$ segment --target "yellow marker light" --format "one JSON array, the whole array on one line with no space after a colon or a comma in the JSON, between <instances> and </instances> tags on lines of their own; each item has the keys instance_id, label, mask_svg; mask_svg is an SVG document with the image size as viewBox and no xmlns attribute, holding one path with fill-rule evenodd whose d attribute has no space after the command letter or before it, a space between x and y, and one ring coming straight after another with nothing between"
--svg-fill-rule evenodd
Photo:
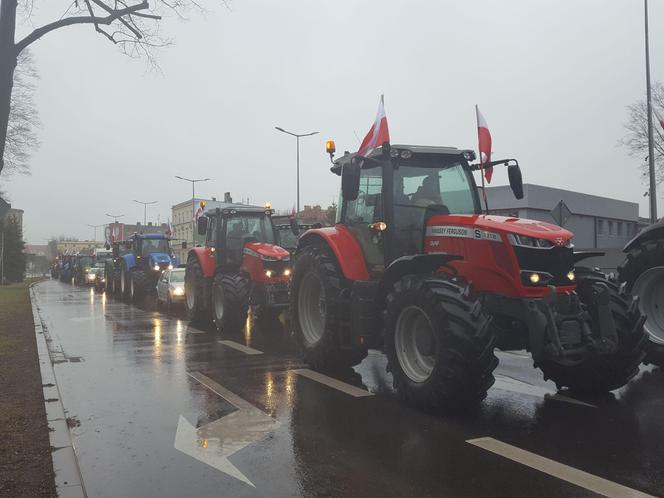
<instances>
[{"instance_id":1,"label":"yellow marker light","mask_svg":"<svg viewBox=\"0 0 664 498\"><path fill-rule=\"evenodd\" d=\"M329 154L334 154L336 151L336 146L334 140L328 140L325 145L326 149L326 152Z\"/></svg>"},{"instance_id":2,"label":"yellow marker light","mask_svg":"<svg viewBox=\"0 0 664 498\"><path fill-rule=\"evenodd\" d=\"M271 203L269 202L265 202L264 207L266 209L271 209Z\"/></svg>"},{"instance_id":3,"label":"yellow marker light","mask_svg":"<svg viewBox=\"0 0 664 498\"><path fill-rule=\"evenodd\" d=\"M206 202L202 200L199 204L201 208L204 208L206 206Z\"/></svg>"},{"instance_id":4,"label":"yellow marker light","mask_svg":"<svg viewBox=\"0 0 664 498\"><path fill-rule=\"evenodd\" d=\"M272 277L273 272L270 270L266 270L265 272L265 276L269 278Z\"/></svg>"},{"instance_id":5,"label":"yellow marker light","mask_svg":"<svg viewBox=\"0 0 664 498\"><path fill-rule=\"evenodd\" d=\"M536 284L539 283L540 279L540 275L537 273L532 273L529 277L529 279L532 284Z\"/></svg>"},{"instance_id":6,"label":"yellow marker light","mask_svg":"<svg viewBox=\"0 0 664 498\"><path fill-rule=\"evenodd\" d=\"M291 270L287 268L287 269L284 270L283 275L286 276L290 276L291 274Z\"/></svg>"},{"instance_id":7,"label":"yellow marker light","mask_svg":"<svg viewBox=\"0 0 664 498\"><path fill-rule=\"evenodd\" d=\"M382 222L378 222L370 224L369 228L375 231L382 231L386 230L387 226L387 224L386 223L381 221Z\"/></svg>"},{"instance_id":8,"label":"yellow marker light","mask_svg":"<svg viewBox=\"0 0 664 498\"><path fill-rule=\"evenodd\" d=\"M567 277L570 281L574 281L575 279L575 275L574 271L570 271L569 273L568 271Z\"/></svg>"}]
</instances>

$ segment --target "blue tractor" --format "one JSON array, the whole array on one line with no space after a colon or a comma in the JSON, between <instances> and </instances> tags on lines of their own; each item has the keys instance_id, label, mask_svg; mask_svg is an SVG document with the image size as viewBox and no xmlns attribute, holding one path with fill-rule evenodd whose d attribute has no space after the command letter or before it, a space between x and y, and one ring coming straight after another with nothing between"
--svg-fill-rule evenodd
<instances>
[{"instance_id":1,"label":"blue tractor","mask_svg":"<svg viewBox=\"0 0 664 498\"><path fill-rule=\"evenodd\" d=\"M168 238L162 234L133 234L127 241L123 241L120 248L114 244L113 265L113 273L112 280L107 280L110 284L113 292L133 301L137 301L149 292L154 291L159 277L164 270L171 269L179 265L179 259L172 254Z\"/></svg>"}]
</instances>

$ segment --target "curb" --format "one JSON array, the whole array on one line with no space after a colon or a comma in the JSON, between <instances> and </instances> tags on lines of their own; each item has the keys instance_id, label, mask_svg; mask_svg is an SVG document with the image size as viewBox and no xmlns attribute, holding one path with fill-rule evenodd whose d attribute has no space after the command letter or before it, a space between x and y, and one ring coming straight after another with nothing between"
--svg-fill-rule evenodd
<instances>
[{"instance_id":1,"label":"curb","mask_svg":"<svg viewBox=\"0 0 664 498\"><path fill-rule=\"evenodd\" d=\"M67 424L65 412L57 382L47 342L47 328L41 319L34 289L36 283L29 286L29 290L35 328L35 332L42 383L46 415L49 429L49 439L52 450L51 454L55 478L56 491L59 498L83 498L87 497L70 430Z\"/></svg>"}]
</instances>

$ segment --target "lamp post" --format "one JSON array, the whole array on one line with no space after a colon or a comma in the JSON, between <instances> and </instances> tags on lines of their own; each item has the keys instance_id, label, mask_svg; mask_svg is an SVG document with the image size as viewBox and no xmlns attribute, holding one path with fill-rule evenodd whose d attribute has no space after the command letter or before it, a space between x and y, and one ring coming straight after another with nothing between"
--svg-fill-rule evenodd
<instances>
[{"instance_id":1,"label":"lamp post","mask_svg":"<svg viewBox=\"0 0 664 498\"><path fill-rule=\"evenodd\" d=\"M299 146L300 138L314 135L320 133L317 131L303 134L299 134L288 131L275 125L275 129L286 134L296 137L296 173L297 177L296 184L297 211L299 214L300 208L300 159Z\"/></svg>"},{"instance_id":2,"label":"lamp post","mask_svg":"<svg viewBox=\"0 0 664 498\"><path fill-rule=\"evenodd\" d=\"M650 75L649 38L648 5L648 0L644 0L645 28L645 51L646 73L647 101L648 137L648 142L649 156L648 154L650 189L649 187L650 223L653 224L657 221L657 209L656 186L655 167L654 144L653 130L652 107L652 97Z\"/></svg>"},{"instance_id":3,"label":"lamp post","mask_svg":"<svg viewBox=\"0 0 664 498\"><path fill-rule=\"evenodd\" d=\"M104 227L105 225L106 224L101 224L97 225L87 224L88 227L92 227L94 230L94 242L97 242L96 233L97 233L96 231L98 227Z\"/></svg>"},{"instance_id":4,"label":"lamp post","mask_svg":"<svg viewBox=\"0 0 664 498\"><path fill-rule=\"evenodd\" d=\"M147 202L139 201L134 199L133 201L137 203L142 204L144 207L144 224L142 225L146 226L147 224L147 220L146 222L147 216L147 205L157 204L157 201L153 201Z\"/></svg>"},{"instance_id":5,"label":"lamp post","mask_svg":"<svg viewBox=\"0 0 664 498\"><path fill-rule=\"evenodd\" d=\"M114 218L114 223L117 223L117 219L125 216L124 214L118 215L114 215L106 213L106 216L110 216L108 217Z\"/></svg>"},{"instance_id":6,"label":"lamp post","mask_svg":"<svg viewBox=\"0 0 664 498\"><path fill-rule=\"evenodd\" d=\"M195 204L195 184L199 182L209 181L212 178L195 179L191 179L175 175L175 178L185 181L191 182L192 186L192 247L196 246L195 245L195 219L194 221L196 211Z\"/></svg>"}]
</instances>

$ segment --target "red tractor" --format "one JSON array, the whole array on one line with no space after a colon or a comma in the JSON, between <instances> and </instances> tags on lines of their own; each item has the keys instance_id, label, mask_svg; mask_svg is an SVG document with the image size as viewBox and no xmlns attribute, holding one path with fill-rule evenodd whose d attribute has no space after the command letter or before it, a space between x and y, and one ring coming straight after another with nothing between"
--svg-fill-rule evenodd
<instances>
[{"instance_id":1,"label":"red tractor","mask_svg":"<svg viewBox=\"0 0 664 498\"><path fill-rule=\"evenodd\" d=\"M473 405L485 398L498 362L493 349L530 351L536 367L559 386L582 392L610 391L624 385L635 375L646 352L647 341L637 300L603 273L575 265L590 254L574 253L571 231L539 221L482 214L473 172L489 166L507 165L510 184L517 199L523 197L522 175L515 159L480 164L472 164L474 151L451 148L385 144L366 158L347 153L333 163L332 172L341 176L342 199L335 227L308 230L300 237L296 251L291 294L291 314L294 336L307 362L315 368L357 365L367 354L368 348L384 348L397 393L417 405L442 409ZM328 141L328 151L333 160L334 144Z\"/></svg>"},{"instance_id":2,"label":"red tractor","mask_svg":"<svg viewBox=\"0 0 664 498\"><path fill-rule=\"evenodd\" d=\"M239 333L245 325L249 306L254 306L259 316L274 316L288 306L288 288L291 274L290 253L276 244L276 236L271 217L273 212L269 207L263 208L243 207L216 208L208 211L198 219L198 234L206 236L205 247L195 247L189 251L185 274L185 300L189 318L193 321L204 322L212 320L220 333L230 335Z\"/></svg>"}]
</instances>

